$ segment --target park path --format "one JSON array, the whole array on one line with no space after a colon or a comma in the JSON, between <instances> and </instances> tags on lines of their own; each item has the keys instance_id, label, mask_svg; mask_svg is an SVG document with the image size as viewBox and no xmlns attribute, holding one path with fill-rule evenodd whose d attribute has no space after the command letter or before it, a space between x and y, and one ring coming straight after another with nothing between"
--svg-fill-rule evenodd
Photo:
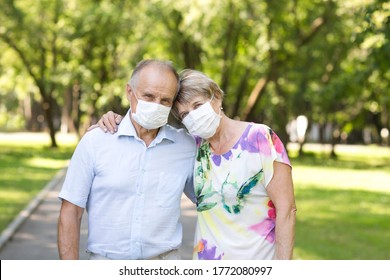
<instances>
[{"instance_id":1,"label":"park path","mask_svg":"<svg viewBox=\"0 0 390 280\"><path fill-rule=\"evenodd\" d=\"M15 232L9 229L4 231L12 232L8 241L6 241L0 250L0 260L58 260L57 241L57 223L60 207L60 201L57 197L63 183L65 173L62 169L53 180L51 186L46 187L43 196L35 199L36 206L23 210L16 220L21 224ZM184 195L182 198L182 215L181 217L183 225L183 243L180 251L182 259L192 259L193 240L196 218L196 212L193 204ZM81 236L80 243L80 259L87 259L87 254L85 252L88 227L86 213L82 220ZM4 233L2 236L4 242Z\"/></svg>"}]
</instances>

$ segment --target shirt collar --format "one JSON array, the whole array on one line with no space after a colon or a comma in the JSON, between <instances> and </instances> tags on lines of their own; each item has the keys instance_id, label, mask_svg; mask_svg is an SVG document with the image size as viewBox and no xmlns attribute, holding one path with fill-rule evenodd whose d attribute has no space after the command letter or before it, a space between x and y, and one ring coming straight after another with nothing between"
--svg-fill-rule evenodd
<instances>
[{"instance_id":1,"label":"shirt collar","mask_svg":"<svg viewBox=\"0 0 390 280\"><path fill-rule=\"evenodd\" d=\"M118 127L118 134L117 132L118 137L123 136L130 136L139 139L139 138L133 124L132 123L130 117L131 109L129 109L125 116ZM175 138L174 131L169 125L165 125L160 128L158 133L157 136L153 142L157 144L161 142L165 139L166 139L172 142L175 142Z\"/></svg>"}]
</instances>

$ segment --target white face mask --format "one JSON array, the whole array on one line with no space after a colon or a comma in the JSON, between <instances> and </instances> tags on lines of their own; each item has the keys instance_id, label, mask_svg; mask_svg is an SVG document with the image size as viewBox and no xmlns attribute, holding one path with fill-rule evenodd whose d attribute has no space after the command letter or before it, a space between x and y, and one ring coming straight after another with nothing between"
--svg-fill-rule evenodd
<instances>
[{"instance_id":1,"label":"white face mask","mask_svg":"<svg viewBox=\"0 0 390 280\"><path fill-rule=\"evenodd\" d=\"M188 115L184 118L182 122L186 127L190 134L200 137L204 139L208 139L212 137L215 133L220 123L221 116L216 113L212 107L209 101L202 105L196 109L188 113Z\"/></svg>"},{"instance_id":2,"label":"white face mask","mask_svg":"<svg viewBox=\"0 0 390 280\"><path fill-rule=\"evenodd\" d=\"M135 94L134 89L133 92L138 102L137 106L136 113L132 112L132 118L141 126L146 129L156 129L163 126L168 122L168 118L171 108L171 107L166 106L156 103L152 102L148 102L141 100L139 100Z\"/></svg>"}]
</instances>

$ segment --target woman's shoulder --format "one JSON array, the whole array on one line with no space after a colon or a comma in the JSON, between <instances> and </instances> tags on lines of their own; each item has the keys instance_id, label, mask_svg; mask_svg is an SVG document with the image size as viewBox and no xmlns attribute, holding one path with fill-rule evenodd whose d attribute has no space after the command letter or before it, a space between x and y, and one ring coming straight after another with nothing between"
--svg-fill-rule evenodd
<instances>
[{"instance_id":1,"label":"woman's shoulder","mask_svg":"<svg viewBox=\"0 0 390 280\"><path fill-rule=\"evenodd\" d=\"M272 135L272 129L267 125L259 123L255 123L251 122L250 124L249 122L249 130L251 134L255 133L259 136L268 138L271 133Z\"/></svg>"},{"instance_id":2,"label":"woman's shoulder","mask_svg":"<svg viewBox=\"0 0 390 280\"><path fill-rule=\"evenodd\" d=\"M258 123L250 122L249 124L251 125L253 129L262 130L267 132L272 129L268 126L268 125L260 123Z\"/></svg>"}]
</instances>

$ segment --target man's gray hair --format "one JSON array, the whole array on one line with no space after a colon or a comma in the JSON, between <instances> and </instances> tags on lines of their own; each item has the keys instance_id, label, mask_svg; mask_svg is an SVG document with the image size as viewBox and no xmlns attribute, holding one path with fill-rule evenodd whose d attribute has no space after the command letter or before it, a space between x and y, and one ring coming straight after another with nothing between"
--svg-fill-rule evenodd
<instances>
[{"instance_id":1,"label":"man's gray hair","mask_svg":"<svg viewBox=\"0 0 390 280\"><path fill-rule=\"evenodd\" d=\"M130 79L127 83L134 89L137 87L138 81L139 76L142 70L142 69L146 68L150 66L168 70L169 71L173 73L176 78L177 82L177 90L176 94L177 94L180 88L180 80L179 75L177 71L173 65L172 63L173 62L154 59L146 59L148 60L143 60L138 63L134 69Z\"/></svg>"}]
</instances>

